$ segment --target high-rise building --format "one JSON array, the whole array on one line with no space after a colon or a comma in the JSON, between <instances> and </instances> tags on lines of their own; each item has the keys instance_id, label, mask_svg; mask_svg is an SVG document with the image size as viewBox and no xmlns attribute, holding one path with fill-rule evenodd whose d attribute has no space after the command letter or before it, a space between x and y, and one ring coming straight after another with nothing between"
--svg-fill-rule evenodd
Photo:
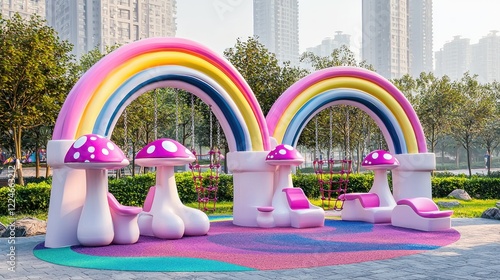
<instances>
[{"instance_id":1,"label":"high-rise building","mask_svg":"<svg viewBox=\"0 0 500 280\"><path fill-rule=\"evenodd\" d=\"M471 46L472 55L471 66L471 72L478 75L478 81L482 83L487 83L495 81L500 81L500 36L497 35L498 31L491 31L488 35L480 39L478 43Z\"/></svg>"},{"instance_id":2,"label":"high-rise building","mask_svg":"<svg viewBox=\"0 0 500 280\"><path fill-rule=\"evenodd\" d=\"M329 37L322 40L321 44L314 47L307 48L306 51L314 54L321 57L326 57L330 56L333 51L334 50L339 48L344 45L348 47L349 49L350 45L350 35L346 34L345 33L344 35L342 31L336 31L336 33L333 38Z\"/></svg>"},{"instance_id":3,"label":"high-rise building","mask_svg":"<svg viewBox=\"0 0 500 280\"><path fill-rule=\"evenodd\" d=\"M45 19L45 14L46 0L0 0L0 12L4 18L10 18L13 14L18 13L23 17L28 17L32 14L36 14Z\"/></svg>"},{"instance_id":4,"label":"high-rise building","mask_svg":"<svg viewBox=\"0 0 500 280\"><path fill-rule=\"evenodd\" d=\"M432 0L362 0L362 57L367 63L372 64L378 73L387 78L398 78L409 73L418 73L432 70Z\"/></svg>"},{"instance_id":5,"label":"high-rise building","mask_svg":"<svg viewBox=\"0 0 500 280\"><path fill-rule=\"evenodd\" d=\"M465 38L461 38L461 36L455 36L453 41L446 43L441 50L436 52L436 67L435 74L438 76L442 76L446 75L452 80L456 80L462 78L464 73L470 70L471 56L471 52L470 39Z\"/></svg>"},{"instance_id":6,"label":"high-rise building","mask_svg":"<svg viewBox=\"0 0 500 280\"><path fill-rule=\"evenodd\" d=\"M408 0L409 10L409 32L410 74L415 77L419 76L421 72L433 72L433 33L432 0Z\"/></svg>"},{"instance_id":7,"label":"high-rise building","mask_svg":"<svg viewBox=\"0 0 500 280\"><path fill-rule=\"evenodd\" d=\"M266 46L269 51L275 53L279 62L290 61L291 64L297 66L299 62L299 46L298 23L298 0L254 0L253 6L254 12L254 35L258 36L259 41Z\"/></svg>"},{"instance_id":8,"label":"high-rise building","mask_svg":"<svg viewBox=\"0 0 500 280\"><path fill-rule=\"evenodd\" d=\"M175 36L176 28L175 18L176 12L176 0L51 0L47 0L47 21L59 34L61 38L67 40L74 45L73 53L78 57L98 46L102 48L117 44L124 44L141 39L151 37L162 37Z\"/></svg>"}]
</instances>

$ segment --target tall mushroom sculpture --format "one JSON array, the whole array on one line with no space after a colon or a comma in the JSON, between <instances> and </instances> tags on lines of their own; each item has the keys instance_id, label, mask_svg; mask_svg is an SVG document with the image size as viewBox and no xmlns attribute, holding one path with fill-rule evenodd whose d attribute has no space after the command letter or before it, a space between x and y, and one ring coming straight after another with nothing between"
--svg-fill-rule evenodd
<instances>
[{"instance_id":1,"label":"tall mushroom sculpture","mask_svg":"<svg viewBox=\"0 0 500 280\"><path fill-rule=\"evenodd\" d=\"M151 167L157 167L155 193L149 214L152 215L151 228L154 235L159 238L170 239L176 239L180 238L184 235L206 235L209 229L210 223L207 215L200 210L188 207L183 205L179 197L175 180L174 170L174 166L184 165L193 162L195 158L191 151L175 140L164 138L151 142L138 152L136 159L136 163L142 166Z\"/></svg>"},{"instance_id":2,"label":"tall mushroom sculpture","mask_svg":"<svg viewBox=\"0 0 500 280\"><path fill-rule=\"evenodd\" d=\"M396 203L392 194L389 187L387 176L387 170L391 170L399 166L398 160L392 155L388 152L384 150L375 150L368 154L363 161L362 165L365 169L374 171L374 181L369 193L376 193L379 197L381 207L388 206L396 207Z\"/></svg>"},{"instance_id":3,"label":"tall mushroom sculpture","mask_svg":"<svg viewBox=\"0 0 500 280\"><path fill-rule=\"evenodd\" d=\"M288 227L291 225L287 199L285 194L283 193L283 189L293 187L291 172L292 173L291 167L300 165L304 162L304 158L302 156L296 149L289 145L285 144L281 144L276 146L273 150L269 152L266 158L266 163L278 167L278 171L275 176L274 183L274 192L272 201L272 205L274 208L273 214L275 227Z\"/></svg>"},{"instance_id":4,"label":"tall mushroom sculpture","mask_svg":"<svg viewBox=\"0 0 500 280\"><path fill-rule=\"evenodd\" d=\"M86 170L86 195L84 204L78 225L77 232L77 237L80 243L85 246L101 246L108 245L112 242L114 235L112 219L107 198L108 188L108 169L118 169L128 165L129 163L121 149L108 139L96 134L88 134L78 138L70 148L66 154L64 162L68 166L72 168Z\"/></svg>"}]
</instances>

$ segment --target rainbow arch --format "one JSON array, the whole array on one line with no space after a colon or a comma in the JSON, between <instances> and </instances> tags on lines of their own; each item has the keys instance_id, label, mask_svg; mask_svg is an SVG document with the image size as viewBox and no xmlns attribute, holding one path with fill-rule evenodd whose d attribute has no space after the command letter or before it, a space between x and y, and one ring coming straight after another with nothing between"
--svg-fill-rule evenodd
<instances>
[{"instance_id":1,"label":"rainbow arch","mask_svg":"<svg viewBox=\"0 0 500 280\"><path fill-rule=\"evenodd\" d=\"M296 145L302 129L313 116L326 107L336 104L346 104L356 106L369 114L380 127L391 151L396 154L413 153L427 153L427 148L424 134L419 120L412 106L400 91L391 83L380 75L365 69L349 67L335 67L321 70L307 76L297 82L281 95L270 110L266 118L269 132L278 142L292 145Z\"/></svg>"},{"instance_id":2,"label":"rainbow arch","mask_svg":"<svg viewBox=\"0 0 500 280\"><path fill-rule=\"evenodd\" d=\"M96 133L109 137L119 116L127 105L144 92L159 87L167 86L185 89L201 98L205 103L210 104L226 136L231 151L259 151L270 150L269 132L259 105L249 86L235 68L227 61L202 45L186 39L176 38L150 38L128 44L107 55L86 72L70 92L60 112L54 128L53 140L75 139L84 134Z\"/></svg>"}]
</instances>

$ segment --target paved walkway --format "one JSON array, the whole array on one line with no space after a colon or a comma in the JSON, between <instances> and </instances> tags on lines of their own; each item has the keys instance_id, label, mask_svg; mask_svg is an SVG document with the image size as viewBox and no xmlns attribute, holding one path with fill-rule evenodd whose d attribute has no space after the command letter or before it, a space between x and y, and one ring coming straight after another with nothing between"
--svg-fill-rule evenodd
<instances>
[{"instance_id":1,"label":"paved walkway","mask_svg":"<svg viewBox=\"0 0 500 280\"><path fill-rule=\"evenodd\" d=\"M0 265L0 279L201 279L237 279L241 280L252 279L362 279L454 279L500 279L500 220L476 219L452 219L452 226L461 233L461 239L454 244L421 254L413 255L392 259L336 266L301 269L270 271L199 273L168 273L146 272L131 272L85 269L55 265L37 259L32 252L33 247L44 240L44 236L40 236L25 238L16 238L16 271L12 272L8 270L6 255L10 246L5 238L0 239L0 250L3 256ZM315 256L311 254L311 259L303 261L314 262Z\"/></svg>"}]
</instances>

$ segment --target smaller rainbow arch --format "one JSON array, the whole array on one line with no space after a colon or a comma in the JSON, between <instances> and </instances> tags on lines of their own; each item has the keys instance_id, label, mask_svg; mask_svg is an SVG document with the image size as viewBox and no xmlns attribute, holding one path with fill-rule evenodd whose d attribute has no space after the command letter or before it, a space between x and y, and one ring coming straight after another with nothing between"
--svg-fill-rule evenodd
<instances>
[{"instance_id":1,"label":"smaller rainbow arch","mask_svg":"<svg viewBox=\"0 0 500 280\"><path fill-rule=\"evenodd\" d=\"M391 151L396 154L413 153L427 153L427 148L424 133L419 120L412 106L401 92L391 83L380 75L366 69L349 67L335 67L321 70L307 76L297 82L281 95L270 110L266 118L269 132L278 142L292 145L296 145L303 128L312 117L326 107L336 104L344 104L356 106L369 114L380 127Z\"/></svg>"},{"instance_id":2,"label":"smaller rainbow arch","mask_svg":"<svg viewBox=\"0 0 500 280\"><path fill-rule=\"evenodd\" d=\"M110 137L117 120L127 105L143 93L158 87L176 87L190 91L211 106L226 136L231 151L257 151L270 150L269 133L260 107L252 91L241 75L228 61L201 45L189 40L178 38L150 38L128 44L107 55L86 72L73 88L66 100L57 119L52 140L75 139L84 134L95 133Z\"/></svg>"}]
</instances>

